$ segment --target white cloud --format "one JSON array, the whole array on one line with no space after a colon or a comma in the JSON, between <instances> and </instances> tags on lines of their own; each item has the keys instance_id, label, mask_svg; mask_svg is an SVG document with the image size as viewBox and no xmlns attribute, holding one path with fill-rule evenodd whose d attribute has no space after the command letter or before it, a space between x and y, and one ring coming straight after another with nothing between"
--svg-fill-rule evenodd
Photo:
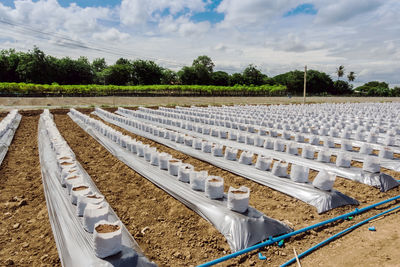
<instances>
[{"instance_id":1,"label":"white cloud","mask_svg":"<svg viewBox=\"0 0 400 267\"><path fill-rule=\"evenodd\" d=\"M317 13L316 22L321 23L344 23L351 19L360 15L368 13L373 11L383 4L384 4L384 0L353 1L341 0L334 1L315 1L315 6L321 10Z\"/></svg>"},{"instance_id":2,"label":"white cloud","mask_svg":"<svg viewBox=\"0 0 400 267\"><path fill-rule=\"evenodd\" d=\"M187 9L193 12L204 11L206 3L201 0L122 0L121 4L121 8L120 15L121 23L127 25L142 25L150 21L156 21L160 18L160 14L164 11L168 11L170 14L175 15L178 13Z\"/></svg>"},{"instance_id":3,"label":"white cloud","mask_svg":"<svg viewBox=\"0 0 400 267\"><path fill-rule=\"evenodd\" d=\"M270 1L260 0L223 0L216 10L219 12L224 13L225 17L223 21L219 24L223 27L242 27L248 25L261 25L263 26L273 20L282 16L284 12L290 10L293 5L299 2L294 0L274 0Z\"/></svg>"},{"instance_id":4,"label":"white cloud","mask_svg":"<svg viewBox=\"0 0 400 267\"><path fill-rule=\"evenodd\" d=\"M129 34L120 32L118 29L114 28L109 28L111 29L108 29L103 32L97 32L93 34L93 38L97 40L105 41L109 41L114 42L119 41L128 40L130 36Z\"/></svg>"}]
</instances>

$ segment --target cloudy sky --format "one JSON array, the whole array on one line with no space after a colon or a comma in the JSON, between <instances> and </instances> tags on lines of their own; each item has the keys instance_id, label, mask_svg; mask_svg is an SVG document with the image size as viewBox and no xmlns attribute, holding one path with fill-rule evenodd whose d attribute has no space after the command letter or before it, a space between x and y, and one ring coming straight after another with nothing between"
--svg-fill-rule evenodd
<instances>
[{"instance_id":1,"label":"cloudy sky","mask_svg":"<svg viewBox=\"0 0 400 267\"><path fill-rule=\"evenodd\" d=\"M303 69L305 64L310 68L325 71L334 77L335 69L340 65L344 65L346 72L355 71L357 75L357 84L372 80L388 81L392 85L400 85L400 0L364 0L360 1L338 0L311 0L307 1L295 0L91 0L0 0L0 49L14 48L25 51L36 45L46 53L59 57L68 56L75 58L82 55L89 58L104 57L111 64L120 57L131 59L151 59L162 65L176 70L185 65L191 65L194 58L204 54L210 56L216 65L216 70L222 70L230 73L241 71L250 63L257 65L263 72L270 76L296 69Z\"/></svg>"}]
</instances>

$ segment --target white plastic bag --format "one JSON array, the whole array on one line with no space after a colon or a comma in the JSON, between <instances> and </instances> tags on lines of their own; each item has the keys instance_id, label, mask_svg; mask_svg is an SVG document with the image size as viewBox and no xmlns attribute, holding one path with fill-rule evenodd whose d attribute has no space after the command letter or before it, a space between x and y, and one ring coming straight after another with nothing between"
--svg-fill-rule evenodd
<instances>
[{"instance_id":1,"label":"white plastic bag","mask_svg":"<svg viewBox=\"0 0 400 267\"><path fill-rule=\"evenodd\" d=\"M270 138L266 138L266 139L264 143L264 148L269 149L273 149L274 147L274 141Z\"/></svg>"},{"instance_id":2,"label":"white plastic bag","mask_svg":"<svg viewBox=\"0 0 400 267\"><path fill-rule=\"evenodd\" d=\"M254 139L254 145L258 147L263 147L265 139L262 137L258 135L256 135Z\"/></svg>"},{"instance_id":3,"label":"white plastic bag","mask_svg":"<svg viewBox=\"0 0 400 267\"><path fill-rule=\"evenodd\" d=\"M238 189L236 189L232 187L229 188L228 195L228 200L227 207L231 210L243 213L248 210L249 203L250 189L244 186L242 186Z\"/></svg>"},{"instance_id":4,"label":"white plastic bag","mask_svg":"<svg viewBox=\"0 0 400 267\"><path fill-rule=\"evenodd\" d=\"M386 146L394 146L395 144L395 138L393 137L394 136L386 135L383 141L383 144Z\"/></svg>"},{"instance_id":5,"label":"white plastic bag","mask_svg":"<svg viewBox=\"0 0 400 267\"><path fill-rule=\"evenodd\" d=\"M246 137L245 143L249 145L254 145L254 142L255 136L251 134L247 134Z\"/></svg>"},{"instance_id":6,"label":"white plastic bag","mask_svg":"<svg viewBox=\"0 0 400 267\"><path fill-rule=\"evenodd\" d=\"M372 156L366 156L363 163L363 170L369 172L375 173L379 173L380 171L380 162L378 157Z\"/></svg>"},{"instance_id":7,"label":"white plastic bag","mask_svg":"<svg viewBox=\"0 0 400 267\"><path fill-rule=\"evenodd\" d=\"M319 145L320 140L318 136L310 136L309 139L309 144L314 145Z\"/></svg>"},{"instance_id":8,"label":"white plastic bag","mask_svg":"<svg viewBox=\"0 0 400 267\"><path fill-rule=\"evenodd\" d=\"M258 155L257 160L255 166L255 168L260 169L258 170L266 171L270 170L272 162L272 159L261 155Z\"/></svg>"},{"instance_id":9,"label":"white plastic bag","mask_svg":"<svg viewBox=\"0 0 400 267\"><path fill-rule=\"evenodd\" d=\"M194 167L190 164L181 164L179 168L178 175L178 180L184 182L189 183L190 181L190 173L194 171Z\"/></svg>"},{"instance_id":10,"label":"white plastic bag","mask_svg":"<svg viewBox=\"0 0 400 267\"><path fill-rule=\"evenodd\" d=\"M294 139L296 142L303 143L304 141L304 136L302 134L298 133L296 133L294 137Z\"/></svg>"},{"instance_id":11,"label":"white plastic bag","mask_svg":"<svg viewBox=\"0 0 400 267\"><path fill-rule=\"evenodd\" d=\"M159 154L157 152L157 151L156 147L151 147L149 146L144 148L145 155L144 157L146 161L150 162L153 155Z\"/></svg>"},{"instance_id":12,"label":"white plastic bag","mask_svg":"<svg viewBox=\"0 0 400 267\"><path fill-rule=\"evenodd\" d=\"M236 141L238 137L238 132L233 130L229 131L229 140L234 140Z\"/></svg>"},{"instance_id":13,"label":"white plastic bag","mask_svg":"<svg viewBox=\"0 0 400 267\"><path fill-rule=\"evenodd\" d=\"M233 148L227 147L225 149L225 159L233 161L236 161L237 160L237 156L238 150Z\"/></svg>"},{"instance_id":14,"label":"white plastic bag","mask_svg":"<svg viewBox=\"0 0 400 267\"><path fill-rule=\"evenodd\" d=\"M91 187L90 189L89 185L85 184L81 183L83 184L74 184L71 189L71 202L74 206L75 205L77 204L77 200L78 196L83 195L89 194L91 191Z\"/></svg>"},{"instance_id":15,"label":"white plastic bag","mask_svg":"<svg viewBox=\"0 0 400 267\"><path fill-rule=\"evenodd\" d=\"M205 182L208 176L208 172L206 171L200 171L198 172L194 171L190 173L190 185L193 190L202 191L206 190L205 189Z\"/></svg>"},{"instance_id":16,"label":"white plastic bag","mask_svg":"<svg viewBox=\"0 0 400 267\"><path fill-rule=\"evenodd\" d=\"M95 255L100 258L105 258L109 256L114 255L118 253L122 250L122 225L120 221L112 223L105 220L101 220L94 225L93 239L94 251Z\"/></svg>"},{"instance_id":17,"label":"white plastic bag","mask_svg":"<svg viewBox=\"0 0 400 267\"><path fill-rule=\"evenodd\" d=\"M88 193L90 194L80 195L78 196L77 203L77 216L81 217L84 215L84 211L88 203L97 204L97 205L104 201L104 196L100 195L92 194L94 193Z\"/></svg>"},{"instance_id":18,"label":"white plastic bag","mask_svg":"<svg viewBox=\"0 0 400 267\"><path fill-rule=\"evenodd\" d=\"M205 153L211 153L212 144L210 142L206 141L202 141L202 151Z\"/></svg>"},{"instance_id":19,"label":"white plastic bag","mask_svg":"<svg viewBox=\"0 0 400 267\"><path fill-rule=\"evenodd\" d=\"M220 129L219 132L219 136L218 137L222 139L227 139L228 135L227 131L223 129Z\"/></svg>"},{"instance_id":20,"label":"white plastic bag","mask_svg":"<svg viewBox=\"0 0 400 267\"><path fill-rule=\"evenodd\" d=\"M182 163L182 161L178 159L173 158L168 161L168 171L170 175L177 176L179 172L179 169Z\"/></svg>"},{"instance_id":21,"label":"white plastic bag","mask_svg":"<svg viewBox=\"0 0 400 267\"><path fill-rule=\"evenodd\" d=\"M283 163L280 161L278 161L273 164L272 171L271 171L273 175L280 177L287 177L287 175L288 163Z\"/></svg>"},{"instance_id":22,"label":"white plastic bag","mask_svg":"<svg viewBox=\"0 0 400 267\"><path fill-rule=\"evenodd\" d=\"M322 150L318 151L317 161L321 162L328 163L330 162L331 154L329 150L325 149L320 149Z\"/></svg>"},{"instance_id":23,"label":"white plastic bag","mask_svg":"<svg viewBox=\"0 0 400 267\"><path fill-rule=\"evenodd\" d=\"M212 156L217 157L222 157L223 155L222 150L223 152L223 146L218 144L213 144L212 149L211 147L211 152Z\"/></svg>"},{"instance_id":24,"label":"white plastic bag","mask_svg":"<svg viewBox=\"0 0 400 267\"><path fill-rule=\"evenodd\" d=\"M351 165L351 156L343 152L339 152L336 159L336 166L341 167L349 168Z\"/></svg>"},{"instance_id":25,"label":"white plastic bag","mask_svg":"<svg viewBox=\"0 0 400 267\"><path fill-rule=\"evenodd\" d=\"M84 228L87 232L92 233L94 229L94 225L98 222L102 220L106 220L108 219L108 215L109 209L107 202L104 201L99 204L96 204L88 203L84 211L83 220Z\"/></svg>"},{"instance_id":26,"label":"white plastic bag","mask_svg":"<svg viewBox=\"0 0 400 267\"><path fill-rule=\"evenodd\" d=\"M352 151L353 149L352 144L351 142L346 140L342 140L341 143L341 150L346 151Z\"/></svg>"},{"instance_id":27,"label":"white plastic bag","mask_svg":"<svg viewBox=\"0 0 400 267\"><path fill-rule=\"evenodd\" d=\"M291 167L290 175L290 179L295 182L301 183L305 183L308 182L309 170L309 168L308 167L292 164Z\"/></svg>"},{"instance_id":28,"label":"white plastic bag","mask_svg":"<svg viewBox=\"0 0 400 267\"><path fill-rule=\"evenodd\" d=\"M253 154L253 153L247 151L243 151L240 156L239 159L239 163L247 165L251 165L252 164Z\"/></svg>"},{"instance_id":29,"label":"white plastic bag","mask_svg":"<svg viewBox=\"0 0 400 267\"><path fill-rule=\"evenodd\" d=\"M202 139L198 138L195 138L193 142L193 148L197 150L201 150L202 148Z\"/></svg>"},{"instance_id":30,"label":"white plastic bag","mask_svg":"<svg viewBox=\"0 0 400 267\"><path fill-rule=\"evenodd\" d=\"M237 141L240 143L245 143L246 138L246 134L240 132L238 135Z\"/></svg>"},{"instance_id":31,"label":"white plastic bag","mask_svg":"<svg viewBox=\"0 0 400 267\"><path fill-rule=\"evenodd\" d=\"M290 140L291 138L291 134L289 132L283 131L282 134L282 138L286 140Z\"/></svg>"},{"instance_id":32,"label":"white plastic bag","mask_svg":"<svg viewBox=\"0 0 400 267\"><path fill-rule=\"evenodd\" d=\"M372 147L369 144L363 143L360 148L359 152L360 154L371 155L373 151Z\"/></svg>"},{"instance_id":33,"label":"white plastic bag","mask_svg":"<svg viewBox=\"0 0 400 267\"><path fill-rule=\"evenodd\" d=\"M304 158L309 159L314 159L315 150L312 146L308 145L305 145L302 149L302 155L300 155Z\"/></svg>"},{"instance_id":34,"label":"white plastic bag","mask_svg":"<svg viewBox=\"0 0 400 267\"><path fill-rule=\"evenodd\" d=\"M289 154L294 155L298 155L298 148L296 144L291 142L288 142L286 145L286 152Z\"/></svg>"},{"instance_id":35,"label":"white plastic bag","mask_svg":"<svg viewBox=\"0 0 400 267\"><path fill-rule=\"evenodd\" d=\"M205 194L208 198L213 199L218 199L223 198L224 194L224 179L218 176L210 176L206 179L205 184Z\"/></svg>"},{"instance_id":36,"label":"white plastic bag","mask_svg":"<svg viewBox=\"0 0 400 267\"><path fill-rule=\"evenodd\" d=\"M377 135L371 132L367 135L367 140L365 140L369 143L377 143Z\"/></svg>"},{"instance_id":37,"label":"white plastic bag","mask_svg":"<svg viewBox=\"0 0 400 267\"><path fill-rule=\"evenodd\" d=\"M192 147L193 145L193 138L190 136L185 136L184 142L186 146Z\"/></svg>"},{"instance_id":38,"label":"white plastic bag","mask_svg":"<svg viewBox=\"0 0 400 267\"><path fill-rule=\"evenodd\" d=\"M382 147L380 151L379 149L379 157L382 158L389 159L393 159L394 155L393 157L393 151L387 147L383 147L383 149Z\"/></svg>"},{"instance_id":39,"label":"white plastic bag","mask_svg":"<svg viewBox=\"0 0 400 267\"><path fill-rule=\"evenodd\" d=\"M67 188L67 191L69 195L71 194L71 190L74 185L81 184L84 182L83 177L79 174L74 174L67 176L63 181L64 186Z\"/></svg>"},{"instance_id":40,"label":"white plastic bag","mask_svg":"<svg viewBox=\"0 0 400 267\"><path fill-rule=\"evenodd\" d=\"M327 172L323 170L321 170L314 179L312 184L315 187L322 190L328 191L332 190L336 177L336 175L332 173Z\"/></svg>"},{"instance_id":41,"label":"white plastic bag","mask_svg":"<svg viewBox=\"0 0 400 267\"><path fill-rule=\"evenodd\" d=\"M168 170L169 162L170 159L172 159L172 156L170 154L163 152L159 154L159 168L163 170Z\"/></svg>"},{"instance_id":42,"label":"white plastic bag","mask_svg":"<svg viewBox=\"0 0 400 267\"><path fill-rule=\"evenodd\" d=\"M281 140L277 139L274 142L274 150L277 151L283 152L285 149L285 145Z\"/></svg>"},{"instance_id":43,"label":"white plastic bag","mask_svg":"<svg viewBox=\"0 0 400 267\"><path fill-rule=\"evenodd\" d=\"M335 146L334 140L333 139L329 137L325 137L323 140L323 146L329 148L334 148Z\"/></svg>"}]
</instances>

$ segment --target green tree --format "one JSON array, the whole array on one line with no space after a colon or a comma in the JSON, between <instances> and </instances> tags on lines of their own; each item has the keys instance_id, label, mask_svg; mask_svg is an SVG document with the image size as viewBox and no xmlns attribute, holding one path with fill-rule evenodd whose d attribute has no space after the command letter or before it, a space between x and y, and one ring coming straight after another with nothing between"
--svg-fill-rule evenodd
<instances>
[{"instance_id":1,"label":"green tree","mask_svg":"<svg viewBox=\"0 0 400 267\"><path fill-rule=\"evenodd\" d=\"M179 78L176 72L173 71L169 69L164 68L162 69L161 84L177 84L179 82Z\"/></svg>"},{"instance_id":2,"label":"green tree","mask_svg":"<svg viewBox=\"0 0 400 267\"><path fill-rule=\"evenodd\" d=\"M332 94L337 95L348 95L353 93L352 88L352 87L348 82L340 80L336 80L338 81L335 81L333 86L334 88L334 92L333 90Z\"/></svg>"},{"instance_id":3,"label":"green tree","mask_svg":"<svg viewBox=\"0 0 400 267\"><path fill-rule=\"evenodd\" d=\"M107 68L107 64L104 58L97 58L92 61L92 69L94 73L98 73L103 71L103 70Z\"/></svg>"},{"instance_id":4,"label":"green tree","mask_svg":"<svg viewBox=\"0 0 400 267\"><path fill-rule=\"evenodd\" d=\"M243 70L243 79L246 85L262 85L264 80L265 76L255 65L251 64Z\"/></svg>"},{"instance_id":5,"label":"green tree","mask_svg":"<svg viewBox=\"0 0 400 267\"><path fill-rule=\"evenodd\" d=\"M185 85L191 85L196 84L197 80L197 74L195 68L193 67L184 66L178 73L178 76L181 83Z\"/></svg>"},{"instance_id":6,"label":"green tree","mask_svg":"<svg viewBox=\"0 0 400 267\"><path fill-rule=\"evenodd\" d=\"M115 64L118 65L130 65L130 63L128 59L123 58L119 58L116 62Z\"/></svg>"},{"instance_id":7,"label":"green tree","mask_svg":"<svg viewBox=\"0 0 400 267\"><path fill-rule=\"evenodd\" d=\"M230 85L243 85L245 83L244 80L243 75L240 73L233 73L230 78Z\"/></svg>"},{"instance_id":8,"label":"green tree","mask_svg":"<svg viewBox=\"0 0 400 267\"><path fill-rule=\"evenodd\" d=\"M207 55L202 55L195 59L192 64L192 67L196 67L195 68L200 66L205 68L209 73L212 73L213 71L214 66L215 66L213 62L210 57L206 56Z\"/></svg>"},{"instance_id":9,"label":"green tree","mask_svg":"<svg viewBox=\"0 0 400 267\"><path fill-rule=\"evenodd\" d=\"M127 85L131 80L131 69L129 65L123 64L116 64L106 68L104 71L104 76L105 82L106 84L119 85Z\"/></svg>"},{"instance_id":10,"label":"green tree","mask_svg":"<svg viewBox=\"0 0 400 267\"><path fill-rule=\"evenodd\" d=\"M20 58L22 53L21 52L17 52L13 49L8 49L10 50L1 50L0 53L0 81L3 82L17 82L21 81L16 70L19 64Z\"/></svg>"},{"instance_id":11,"label":"green tree","mask_svg":"<svg viewBox=\"0 0 400 267\"><path fill-rule=\"evenodd\" d=\"M355 80L356 76L354 71L351 71L347 76L349 82L353 82Z\"/></svg>"},{"instance_id":12,"label":"green tree","mask_svg":"<svg viewBox=\"0 0 400 267\"><path fill-rule=\"evenodd\" d=\"M30 83L48 83L47 66L46 57L43 51L41 51L36 45L33 50L28 52L29 53L24 53L20 54L18 66L16 70L20 80Z\"/></svg>"},{"instance_id":13,"label":"green tree","mask_svg":"<svg viewBox=\"0 0 400 267\"><path fill-rule=\"evenodd\" d=\"M136 60L132 62L131 61L132 71L132 75L133 83L142 85L159 84L161 83L162 73L162 69L156 63L152 61L140 60Z\"/></svg>"},{"instance_id":14,"label":"green tree","mask_svg":"<svg viewBox=\"0 0 400 267\"><path fill-rule=\"evenodd\" d=\"M335 93L332 80L328 74L314 70L307 70L307 93L314 94L327 94L325 93L333 94ZM278 75L273 78L277 84L281 84L286 85L289 93L295 94L299 95L303 93L304 79L304 72L302 71L297 70L293 71Z\"/></svg>"},{"instance_id":15,"label":"green tree","mask_svg":"<svg viewBox=\"0 0 400 267\"><path fill-rule=\"evenodd\" d=\"M339 79L339 78L343 77L344 73L344 67L345 66L341 65L336 69L336 73L338 77L338 81Z\"/></svg>"},{"instance_id":16,"label":"green tree","mask_svg":"<svg viewBox=\"0 0 400 267\"><path fill-rule=\"evenodd\" d=\"M58 61L58 68L62 78L60 79L59 83L64 84L89 84L93 83L93 77L92 68L90 63L86 57L81 57L76 60L74 60L68 57L64 57Z\"/></svg>"},{"instance_id":17,"label":"green tree","mask_svg":"<svg viewBox=\"0 0 400 267\"><path fill-rule=\"evenodd\" d=\"M224 86L228 86L230 81L230 77L229 74L223 71L217 71L212 73L212 83L213 85Z\"/></svg>"},{"instance_id":18,"label":"green tree","mask_svg":"<svg viewBox=\"0 0 400 267\"><path fill-rule=\"evenodd\" d=\"M374 81L370 81L359 87L355 88L355 91L361 94L371 96L388 96L392 94L388 84L385 82Z\"/></svg>"}]
</instances>

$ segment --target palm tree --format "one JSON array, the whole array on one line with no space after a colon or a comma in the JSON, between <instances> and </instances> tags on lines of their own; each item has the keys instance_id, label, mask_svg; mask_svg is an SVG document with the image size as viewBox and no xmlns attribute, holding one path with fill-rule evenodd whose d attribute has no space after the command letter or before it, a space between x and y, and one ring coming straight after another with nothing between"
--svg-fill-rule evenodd
<instances>
[{"instance_id":1,"label":"palm tree","mask_svg":"<svg viewBox=\"0 0 400 267\"><path fill-rule=\"evenodd\" d=\"M338 77L338 81L340 77L343 77L344 73L344 66L342 65L340 65L339 68L337 68L336 72Z\"/></svg>"},{"instance_id":2,"label":"palm tree","mask_svg":"<svg viewBox=\"0 0 400 267\"><path fill-rule=\"evenodd\" d=\"M354 81L356 77L355 72L351 71L347 76L349 82L353 82Z\"/></svg>"}]
</instances>

